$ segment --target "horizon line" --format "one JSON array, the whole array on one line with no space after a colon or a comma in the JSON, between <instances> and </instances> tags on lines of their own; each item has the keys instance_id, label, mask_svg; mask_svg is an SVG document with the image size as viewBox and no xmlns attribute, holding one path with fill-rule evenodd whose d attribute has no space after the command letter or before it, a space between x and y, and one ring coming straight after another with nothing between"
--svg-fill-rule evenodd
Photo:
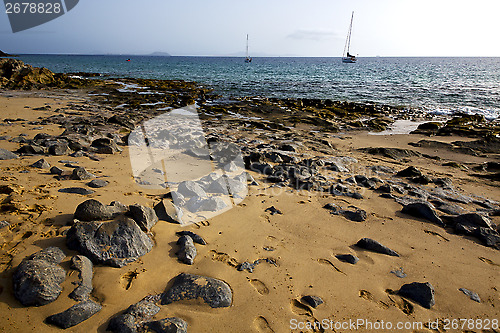
<instances>
[{"instance_id":1,"label":"horizon line","mask_svg":"<svg viewBox=\"0 0 500 333\"><path fill-rule=\"evenodd\" d=\"M170 54L166 55L156 55L154 53L142 54L116 53L19 53L9 54L12 56L3 56L6 57L13 57L27 55L32 55L77 56L135 56L164 57L196 57L219 58L223 57L226 58L243 58L246 56L234 55L174 55ZM359 56L358 54L357 58L500 58L500 56L490 56L458 55L440 56L428 55L386 55L364 56ZM312 56L290 55L256 55L251 58L342 58L342 56Z\"/></svg>"}]
</instances>

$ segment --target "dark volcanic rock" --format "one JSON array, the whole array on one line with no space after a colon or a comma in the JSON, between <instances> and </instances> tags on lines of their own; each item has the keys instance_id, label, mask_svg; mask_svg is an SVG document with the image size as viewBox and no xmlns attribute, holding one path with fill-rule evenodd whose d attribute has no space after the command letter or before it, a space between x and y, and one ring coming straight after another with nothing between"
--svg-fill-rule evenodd
<instances>
[{"instance_id":1,"label":"dark volcanic rock","mask_svg":"<svg viewBox=\"0 0 500 333\"><path fill-rule=\"evenodd\" d=\"M79 272L79 277L80 281L77 282L77 286L69 295L69 297L77 301L81 301L88 298L93 289L92 285L93 269L93 265L91 261L86 257L82 255L77 255L71 258L71 267Z\"/></svg>"},{"instance_id":2,"label":"dark volcanic rock","mask_svg":"<svg viewBox=\"0 0 500 333\"><path fill-rule=\"evenodd\" d=\"M94 192L94 191L89 189L78 187L71 187L69 188L63 188L58 190L58 192L65 193L70 193L75 194L86 195L93 194Z\"/></svg>"},{"instance_id":3,"label":"dark volcanic rock","mask_svg":"<svg viewBox=\"0 0 500 333\"><path fill-rule=\"evenodd\" d=\"M179 260L187 264L192 265L197 254L197 251L195 246L191 237L187 235L183 235L178 239L177 243L180 247L179 251L177 253Z\"/></svg>"},{"instance_id":4,"label":"dark volcanic rock","mask_svg":"<svg viewBox=\"0 0 500 333\"><path fill-rule=\"evenodd\" d=\"M482 227L478 227L474 230L473 235L479 239L484 243L484 245L495 248L495 249L500 250L500 236L498 232L497 231Z\"/></svg>"},{"instance_id":5,"label":"dark volcanic rock","mask_svg":"<svg viewBox=\"0 0 500 333\"><path fill-rule=\"evenodd\" d=\"M161 304L169 304L177 301L188 300L194 300L200 298L212 308L229 307L232 302L232 293L230 287L224 282L217 279L185 273L182 273L175 278L173 286L165 292L162 296Z\"/></svg>"},{"instance_id":6,"label":"dark volcanic rock","mask_svg":"<svg viewBox=\"0 0 500 333\"><path fill-rule=\"evenodd\" d=\"M19 158L19 156L7 150L0 148L0 160L6 160L15 159Z\"/></svg>"},{"instance_id":7,"label":"dark volcanic rock","mask_svg":"<svg viewBox=\"0 0 500 333\"><path fill-rule=\"evenodd\" d=\"M176 317L170 317L172 318L167 318L155 321L145 323L141 326L148 332L161 333L187 333L187 323L183 319Z\"/></svg>"},{"instance_id":8,"label":"dark volcanic rock","mask_svg":"<svg viewBox=\"0 0 500 333\"><path fill-rule=\"evenodd\" d=\"M90 187L95 188L101 188L106 186L110 183L108 181L101 179L95 179L86 184Z\"/></svg>"},{"instance_id":9,"label":"dark volcanic rock","mask_svg":"<svg viewBox=\"0 0 500 333\"><path fill-rule=\"evenodd\" d=\"M139 257L149 252L153 248L153 243L149 237L142 231L134 220L123 216L114 221L102 223L98 222L76 222L68 231L66 240L68 248L75 250L88 257L95 263L100 263L114 267L122 267L135 260Z\"/></svg>"},{"instance_id":10,"label":"dark volcanic rock","mask_svg":"<svg viewBox=\"0 0 500 333\"><path fill-rule=\"evenodd\" d=\"M412 166L398 172L396 175L400 177L418 177L422 176L422 175L421 171L416 168Z\"/></svg>"},{"instance_id":11,"label":"dark volcanic rock","mask_svg":"<svg viewBox=\"0 0 500 333\"><path fill-rule=\"evenodd\" d=\"M453 222L459 224L457 223L468 225L472 225L474 226L487 228L493 230L495 229L495 225L493 224L489 218L481 214L475 213L466 213L468 214L463 214L455 217L453 218Z\"/></svg>"},{"instance_id":12,"label":"dark volcanic rock","mask_svg":"<svg viewBox=\"0 0 500 333\"><path fill-rule=\"evenodd\" d=\"M58 142L48 147L50 148L48 150L48 151L50 155L60 156L68 154L70 151L69 146L67 142Z\"/></svg>"},{"instance_id":13,"label":"dark volcanic rock","mask_svg":"<svg viewBox=\"0 0 500 333\"><path fill-rule=\"evenodd\" d=\"M47 304L57 299L62 290L60 285L65 279L66 274L64 269L58 265L65 257L65 254L58 248L54 247L49 247L34 254L24 259L17 268L13 276L13 283L14 295L24 306L39 306Z\"/></svg>"},{"instance_id":14,"label":"dark volcanic rock","mask_svg":"<svg viewBox=\"0 0 500 333\"><path fill-rule=\"evenodd\" d=\"M403 285L398 292L398 294L404 297L412 300L424 307L429 309L435 304L434 293L434 289L432 285L428 282L424 283L413 282L413 283Z\"/></svg>"},{"instance_id":15,"label":"dark volcanic rock","mask_svg":"<svg viewBox=\"0 0 500 333\"><path fill-rule=\"evenodd\" d=\"M54 166L50 168L50 173L56 175L62 175L64 171L60 168L56 166Z\"/></svg>"},{"instance_id":16,"label":"dark volcanic rock","mask_svg":"<svg viewBox=\"0 0 500 333\"><path fill-rule=\"evenodd\" d=\"M155 212L152 208L136 204L129 206L129 211L132 218L139 226L144 232L147 232L158 222L158 218Z\"/></svg>"},{"instance_id":17,"label":"dark volcanic rock","mask_svg":"<svg viewBox=\"0 0 500 333\"><path fill-rule=\"evenodd\" d=\"M359 222L365 221L367 217L367 214L365 210L359 209L355 209L357 210L342 210L341 213L344 217L352 221Z\"/></svg>"},{"instance_id":18,"label":"dark volcanic rock","mask_svg":"<svg viewBox=\"0 0 500 333\"><path fill-rule=\"evenodd\" d=\"M191 237L194 242L198 244L204 245L208 244L207 243L202 237L195 233L190 231L180 231L175 233L179 236L183 236L185 235Z\"/></svg>"},{"instance_id":19,"label":"dark volcanic rock","mask_svg":"<svg viewBox=\"0 0 500 333\"><path fill-rule=\"evenodd\" d=\"M369 238L363 238L357 242L356 245L361 248L387 255L400 257L398 253L385 246L374 240Z\"/></svg>"},{"instance_id":20,"label":"dark volcanic rock","mask_svg":"<svg viewBox=\"0 0 500 333\"><path fill-rule=\"evenodd\" d=\"M33 167L43 169L48 169L50 168L50 164L44 159L40 159L31 165Z\"/></svg>"},{"instance_id":21,"label":"dark volcanic rock","mask_svg":"<svg viewBox=\"0 0 500 333\"><path fill-rule=\"evenodd\" d=\"M465 295L469 296L470 299L479 303L481 303L481 300L478 294L465 288L459 288L459 290L463 292Z\"/></svg>"},{"instance_id":22,"label":"dark volcanic rock","mask_svg":"<svg viewBox=\"0 0 500 333\"><path fill-rule=\"evenodd\" d=\"M148 296L143 299L137 303L130 306L126 309L124 313L111 319L107 328L108 331L112 331L118 333L133 333L137 332L140 324L145 321L150 319L160 311L160 307L156 305L154 301L154 297Z\"/></svg>"},{"instance_id":23,"label":"dark volcanic rock","mask_svg":"<svg viewBox=\"0 0 500 333\"><path fill-rule=\"evenodd\" d=\"M98 152L96 153L107 154L113 154L117 152L122 151L121 150L113 139L109 138L101 138L94 140L91 145Z\"/></svg>"},{"instance_id":24,"label":"dark volcanic rock","mask_svg":"<svg viewBox=\"0 0 500 333\"><path fill-rule=\"evenodd\" d=\"M170 200L166 199L162 199L161 201L154 206L155 213L159 219L165 221L173 223L182 223L182 211L175 206Z\"/></svg>"},{"instance_id":25,"label":"dark volcanic rock","mask_svg":"<svg viewBox=\"0 0 500 333\"><path fill-rule=\"evenodd\" d=\"M91 300L86 300L72 306L68 309L60 313L50 316L46 319L47 323L52 324L64 329L74 326L88 319L101 310L102 306L98 304Z\"/></svg>"},{"instance_id":26,"label":"dark volcanic rock","mask_svg":"<svg viewBox=\"0 0 500 333\"><path fill-rule=\"evenodd\" d=\"M86 180L94 178L96 176L88 172L85 168L81 167L76 167L73 171L72 176L71 174L71 179L78 180Z\"/></svg>"},{"instance_id":27,"label":"dark volcanic rock","mask_svg":"<svg viewBox=\"0 0 500 333\"><path fill-rule=\"evenodd\" d=\"M30 145L25 145L18 149L16 152L20 154L27 155L39 155L44 154L44 148L40 146L33 144L28 144Z\"/></svg>"},{"instance_id":28,"label":"dark volcanic rock","mask_svg":"<svg viewBox=\"0 0 500 333\"><path fill-rule=\"evenodd\" d=\"M413 202L403 206L402 212L409 215L426 219L440 226L444 226L445 224L437 214L433 205L425 201L420 202Z\"/></svg>"},{"instance_id":29,"label":"dark volcanic rock","mask_svg":"<svg viewBox=\"0 0 500 333\"><path fill-rule=\"evenodd\" d=\"M280 215L283 214L281 211L273 206L272 206L265 209L265 212L269 212L271 215L280 214Z\"/></svg>"},{"instance_id":30,"label":"dark volcanic rock","mask_svg":"<svg viewBox=\"0 0 500 333\"><path fill-rule=\"evenodd\" d=\"M373 155L379 155L390 158L396 160L401 160L405 158L418 157L422 156L421 154L415 151L411 150L395 148L383 148L379 147L375 148L363 148L359 150Z\"/></svg>"},{"instance_id":31,"label":"dark volcanic rock","mask_svg":"<svg viewBox=\"0 0 500 333\"><path fill-rule=\"evenodd\" d=\"M303 302L309 305L314 308L316 308L320 305L324 303L324 302L320 297L312 295L306 295L308 296L303 296L301 299Z\"/></svg>"},{"instance_id":32,"label":"dark volcanic rock","mask_svg":"<svg viewBox=\"0 0 500 333\"><path fill-rule=\"evenodd\" d=\"M343 254L341 255L337 255L335 256L338 260L352 264L356 264L359 260L359 258L351 254Z\"/></svg>"},{"instance_id":33,"label":"dark volcanic rock","mask_svg":"<svg viewBox=\"0 0 500 333\"><path fill-rule=\"evenodd\" d=\"M112 218L113 214L112 208L111 210L109 206L106 206L100 202L94 199L89 199L78 205L75 211L74 215L74 219L77 219L81 221L99 221L108 220Z\"/></svg>"}]
</instances>

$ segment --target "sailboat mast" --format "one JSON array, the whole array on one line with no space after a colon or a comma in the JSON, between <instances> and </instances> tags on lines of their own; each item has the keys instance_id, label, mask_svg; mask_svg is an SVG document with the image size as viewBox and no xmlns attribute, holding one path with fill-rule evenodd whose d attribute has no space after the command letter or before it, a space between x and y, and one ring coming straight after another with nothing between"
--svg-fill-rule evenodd
<instances>
[{"instance_id":1,"label":"sailboat mast","mask_svg":"<svg viewBox=\"0 0 500 333\"><path fill-rule=\"evenodd\" d=\"M351 33L352 29L353 19L354 12L353 10L352 14L349 28L347 37L345 46L343 55L346 55L346 49L348 54L349 53L350 43Z\"/></svg>"},{"instance_id":2,"label":"sailboat mast","mask_svg":"<svg viewBox=\"0 0 500 333\"><path fill-rule=\"evenodd\" d=\"M248 47L249 49L248 43L248 39L249 37L247 33L246 48L246 56L247 60L249 56Z\"/></svg>"}]
</instances>

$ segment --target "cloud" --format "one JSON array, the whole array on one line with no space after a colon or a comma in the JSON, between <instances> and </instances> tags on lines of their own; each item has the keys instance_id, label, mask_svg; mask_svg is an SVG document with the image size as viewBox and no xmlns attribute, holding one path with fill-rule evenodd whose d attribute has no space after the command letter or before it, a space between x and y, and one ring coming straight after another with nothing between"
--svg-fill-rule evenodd
<instances>
[{"instance_id":1,"label":"cloud","mask_svg":"<svg viewBox=\"0 0 500 333\"><path fill-rule=\"evenodd\" d=\"M337 37L337 34L333 32L324 31L310 30L296 30L296 31L286 37L289 38L299 40L311 40L318 41L330 39Z\"/></svg>"}]
</instances>

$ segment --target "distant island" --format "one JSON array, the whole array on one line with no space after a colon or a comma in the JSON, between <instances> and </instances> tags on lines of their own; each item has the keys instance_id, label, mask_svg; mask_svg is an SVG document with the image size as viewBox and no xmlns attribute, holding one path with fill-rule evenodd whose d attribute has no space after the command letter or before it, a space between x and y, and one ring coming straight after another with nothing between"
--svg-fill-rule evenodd
<instances>
[{"instance_id":1,"label":"distant island","mask_svg":"<svg viewBox=\"0 0 500 333\"><path fill-rule=\"evenodd\" d=\"M169 56L167 57L172 56L169 53L165 52L154 52L148 55L151 56L162 56L166 57Z\"/></svg>"},{"instance_id":2,"label":"distant island","mask_svg":"<svg viewBox=\"0 0 500 333\"><path fill-rule=\"evenodd\" d=\"M14 57L17 55L14 55L8 54L0 50L0 57Z\"/></svg>"}]
</instances>

